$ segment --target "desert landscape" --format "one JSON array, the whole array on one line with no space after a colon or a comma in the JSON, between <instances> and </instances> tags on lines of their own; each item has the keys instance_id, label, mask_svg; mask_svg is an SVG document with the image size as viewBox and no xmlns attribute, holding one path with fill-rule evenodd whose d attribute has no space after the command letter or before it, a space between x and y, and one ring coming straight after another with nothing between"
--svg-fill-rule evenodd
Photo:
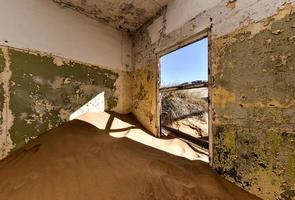
<instances>
[{"instance_id":1,"label":"desert landscape","mask_svg":"<svg viewBox=\"0 0 295 200\"><path fill-rule=\"evenodd\" d=\"M161 115L161 124L167 126L174 128L194 137L199 138L204 138L208 137L208 87L201 88L197 88L184 90L171 91L161 93L162 104Z\"/></svg>"}]
</instances>

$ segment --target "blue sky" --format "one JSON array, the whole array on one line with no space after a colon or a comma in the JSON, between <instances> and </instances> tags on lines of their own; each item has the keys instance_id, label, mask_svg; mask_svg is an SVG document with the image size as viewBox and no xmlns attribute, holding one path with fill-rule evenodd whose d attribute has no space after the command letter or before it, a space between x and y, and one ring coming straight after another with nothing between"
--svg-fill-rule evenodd
<instances>
[{"instance_id":1,"label":"blue sky","mask_svg":"<svg viewBox=\"0 0 295 200\"><path fill-rule=\"evenodd\" d=\"M208 37L199 41L177 50L162 57L161 58L161 86L168 86L172 84L180 84L185 82L189 82L197 80L208 80Z\"/></svg>"}]
</instances>

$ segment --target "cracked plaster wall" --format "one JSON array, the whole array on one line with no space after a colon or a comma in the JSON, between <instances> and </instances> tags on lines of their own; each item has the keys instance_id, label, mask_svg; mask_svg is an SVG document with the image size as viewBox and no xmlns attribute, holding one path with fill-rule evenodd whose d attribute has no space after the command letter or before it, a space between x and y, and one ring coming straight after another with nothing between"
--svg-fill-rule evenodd
<instances>
[{"instance_id":1,"label":"cracked plaster wall","mask_svg":"<svg viewBox=\"0 0 295 200\"><path fill-rule=\"evenodd\" d=\"M108 109L130 111L129 91L132 83L133 112L146 128L156 133L156 103L157 53L196 34L212 25L212 78L213 138L214 147L213 158L213 168L231 181L251 192L265 199L291 199L295 197L294 174L294 106L294 61L292 56L294 52L294 20L291 3L295 1L273 0L258 0L216 1L217 5L203 8L207 10L189 9L186 15L174 15L177 3L182 2L183 7L189 7L189 1L174 0L133 35L133 62L131 66L131 48L128 36L69 10L57 7L53 2L30 0L22 2L0 0L1 4L8 6L0 14L0 19L5 25L8 21L10 25L0 30L0 44L12 47L1 46L0 55L0 92L1 156L5 157L10 151L19 148L28 140L66 120L69 114L103 90L107 93ZM9 18L12 9L15 17ZM25 51L10 47L33 50ZM36 28L27 25L30 24L37 24ZM56 23L56 15L60 20ZM40 51L54 54L40 53ZM56 26L55 30L49 29ZM177 19L177 23L172 23Z\"/></svg>"},{"instance_id":2,"label":"cracked plaster wall","mask_svg":"<svg viewBox=\"0 0 295 200\"><path fill-rule=\"evenodd\" d=\"M63 122L68 121L71 114L98 94L104 93L105 109L110 110L121 111L127 108L121 108L122 101L120 98L120 92L128 90L129 72L118 70L112 70L59 57L44 53L23 50L1 46L0 61L0 78L1 114L0 121L1 125L0 144L0 159L4 158L10 153L20 148L31 139L35 138L40 134L59 125Z\"/></svg>"},{"instance_id":3,"label":"cracked plaster wall","mask_svg":"<svg viewBox=\"0 0 295 200\"><path fill-rule=\"evenodd\" d=\"M122 111L122 100L120 96L121 91L128 89L129 72L118 70L112 70L59 57L44 53L23 50L1 46L0 61L1 77L0 82L1 110L0 159L4 158L10 153L18 149L31 139L48 130L56 127L65 121L69 120L70 113L71 114L98 94L103 92L105 101L106 110Z\"/></svg>"},{"instance_id":4,"label":"cracked plaster wall","mask_svg":"<svg viewBox=\"0 0 295 200\"><path fill-rule=\"evenodd\" d=\"M121 1L113 0L52 0L57 3L64 8L70 8L86 15L100 22L110 25L115 28L119 30L123 30L128 32L132 32L136 31L139 27L149 19L159 10L171 0L132 0L134 1L126 0L119 0Z\"/></svg>"},{"instance_id":5,"label":"cracked plaster wall","mask_svg":"<svg viewBox=\"0 0 295 200\"><path fill-rule=\"evenodd\" d=\"M14 0L8 1L0 0L1 6L6 7L0 13L0 23L5 25L0 30L0 155L0 161L12 152L20 148L31 139L69 119L69 115L97 95L103 93L106 110L111 110L121 113L131 112L132 100L130 96L125 94L131 93L131 42L128 35L96 21L74 11L61 8L51 1L40 1L36 0L18 1Z\"/></svg>"},{"instance_id":6,"label":"cracked plaster wall","mask_svg":"<svg viewBox=\"0 0 295 200\"><path fill-rule=\"evenodd\" d=\"M212 54L211 61L211 76L213 120L213 168L219 173L239 186L264 199L295 199L294 153L295 129L295 107L294 103L295 95L295 57L295 28L294 1L272 0L224 1L204 11L194 11L195 15L180 26L176 24L173 28L173 20L181 21L181 15L177 16L169 15L171 5L164 9L133 36L134 73L133 104L134 102L133 112L146 127L156 134L157 127L156 114L157 54L165 49L185 40L211 26L212 41L210 49ZM166 25L170 26L168 31Z\"/></svg>"}]
</instances>

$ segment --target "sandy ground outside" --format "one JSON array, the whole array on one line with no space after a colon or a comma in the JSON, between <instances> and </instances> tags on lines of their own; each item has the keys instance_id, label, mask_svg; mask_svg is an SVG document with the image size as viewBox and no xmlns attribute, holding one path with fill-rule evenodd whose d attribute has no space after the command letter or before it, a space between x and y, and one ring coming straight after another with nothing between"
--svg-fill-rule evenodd
<instances>
[{"instance_id":1,"label":"sandy ground outside","mask_svg":"<svg viewBox=\"0 0 295 200\"><path fill-rule=\"evenodd\" d=\"M108 120L106 127L100 128L80 120L73 120L44 134L38 138L30 142L22 149L0 162L0 199L7 200L105 200L113 199L125 200L141 199L148 200L165 199L169 200L176 199L204 200L219 199L229 200L234 199L250 200L258 198L242 190L214 173L206 162L198 160L192 160L167 153L132 140L126 137L120 138L111 137L110 134L121 133L132 127L124 129L112 129L112 120ZM121 123L127 121L120 117Z\"/></svg>"},{"instance_id":2,"label":"sandy ground outside","mask_svg":"<svg viewBox=\"0 0 295 200\"><path fill-rule=\"evenodd\" d=\"M202 88L199 88L182 90L166 93L166 95L163 95L162 104L162 123L166 126L176 129L186 134L197 138L204 137L208 137L208 108L208 90L207 86ZM172 119L169 118L172 116ZM199 112L198 114L197 109Z\"/></svg>"},{"instance_id":3,"label":"sandy ground outside","mask_svg":"<svg viewBox=\"0 0 295 200\"><path fill-rule=\"evenodd\" d=\"M182 132L197 138L204 137L208 137L208 113L204 113L203 116L193 116L173 122L171 125L167 125Z\"/></svg>"}]
</instances>

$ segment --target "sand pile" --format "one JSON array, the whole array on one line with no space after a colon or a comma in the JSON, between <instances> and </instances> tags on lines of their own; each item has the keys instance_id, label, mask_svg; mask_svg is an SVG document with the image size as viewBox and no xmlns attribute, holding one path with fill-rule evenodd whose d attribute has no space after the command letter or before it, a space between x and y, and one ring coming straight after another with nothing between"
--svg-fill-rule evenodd
<instances>
[{"instance_id":1,"label":"sand pile","mask_svg":"<svg viewBox=\"0 0 295 200\"><path fill-rule=\"evenodd\" d=\"M166 152L175 155L179 156L184 157L191 160L201 160L208 163L209 159L207 155L203 153L198 151L194 151L189 145L181 140L176 138L170 139L160 139L155 137L150 133L146 131L132 115L122 115L115 113L98 112L96 113L87 113L77 118L78 119L86 122L91 124L95 126L100 130L108 130L109 135L116 138L121 138L125 137L143 144Z\"/></svg>"},{"instance_id":2,"label":"sand pile","mask_svg":"<svg viewBox=\"0 0 295 200\"><path fill-rule=\"evenodd\" d=\"M175 156L131 140L127 138L118 138L110 137L110 132L126 133L134 128L130 127L119 130L112 130L112 124L108 119L107 126L101 129L88 123L78 120L74 120L44 134L37 139L29 143L26 147L0 162L0 199L7 200L101 200L117 199L122 200L144 199L148 200L159 199L223 199L227 200L234 199L256 199L255 197L245 192L212 172L207 163L200 161L192 161L181 157Z\"/></svg>"}]
</instances>

